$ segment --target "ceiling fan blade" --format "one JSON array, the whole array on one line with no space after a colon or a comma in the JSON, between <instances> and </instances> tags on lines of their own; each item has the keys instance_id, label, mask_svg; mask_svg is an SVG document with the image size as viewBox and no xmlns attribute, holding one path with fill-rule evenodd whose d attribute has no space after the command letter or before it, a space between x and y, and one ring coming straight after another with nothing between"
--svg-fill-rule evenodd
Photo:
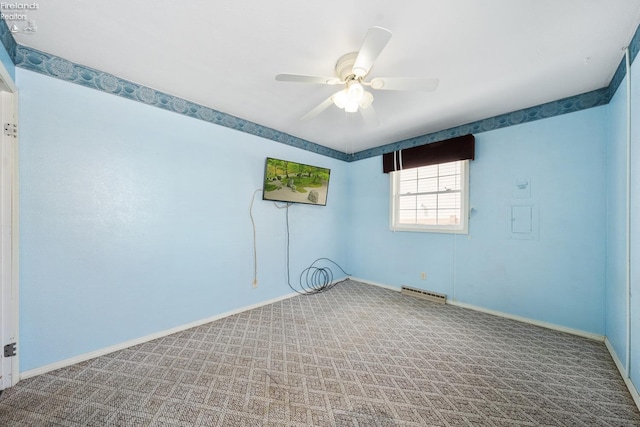
<instances>
[{"instance_id":1,"label":"ceiling fan blade","mask_svg":"<svg viewBox=\"0 0 640 427\"><path fill-rule=\"evenodd\" d=\"M339 78L335 77L315 76L311 75L289 74L279 74L275 77L277 81L283 81L303 83L326 84L334 85L342 83Z\"/></svg>"},{"instance_id":2,"label":"ceiling fan blade","mask_svg":"<svg viewBox=\"0 0 640 427\"><path fill-rule=\"evenodd\" d=\"M359 77L363 77L368 74L375 61L389 41L392 35L390 31L384 28L374 26L369 29L353 66L353 73Z\"/></svg>"},{"instance_id":3,"label":"ceiling fan blade","mask_svg":"<svg viewBox=\"0 0 640 427\"><path fill-rule=\"evenodd\" d=\"M380 122L379 121L378 117L372 105L370 105L365 108L360 108L359 110L364 120L364 123L368 126L378 126Z\"/></svg>"},{"instance_id":4,"label":"ceiling fan blade","mask_svg":"<svg viewBox=\"0 0 640 427\"><path fill-rule=\"evenodd\" d=\"M326 109L333 104L333 98L334 94L322 102L310 111L299 120L304 121L306 121L311 119L315 117L325 110Z\"/></svg>"},{"instance_id":5,"label":"ceiling fan blade","mask_svg":"<svg viewBox=\"0 0 640 427\"><path fill-rule=\"evenodd\" d=\"M435 91L439 84L439 79L435 78L414 78L392 77L384 77L380 78L375 78L371 80L370 85L372 89L383 90L394 90L403 91L407 90L420 91Z\"/></svg>"}]
</instances>

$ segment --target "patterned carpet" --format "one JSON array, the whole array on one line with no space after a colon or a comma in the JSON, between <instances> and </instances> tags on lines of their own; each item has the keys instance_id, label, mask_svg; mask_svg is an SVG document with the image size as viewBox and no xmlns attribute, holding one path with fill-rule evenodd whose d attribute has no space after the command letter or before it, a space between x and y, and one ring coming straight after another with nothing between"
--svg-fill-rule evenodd
<instances>
[{"instance_id":1,"label":"patterned carpet","mask_svg":"<svg viewBox=\"0 0 640 427\"><path fill-rule=\"evenodd\" d=\"M640 414L603 343L447 305L438 305L377 287L349 281L318 295L299 296L20 382L16 387L6 390L0 399L0 426L356 426L640 426Z\"/></svg>"}]
</instances>

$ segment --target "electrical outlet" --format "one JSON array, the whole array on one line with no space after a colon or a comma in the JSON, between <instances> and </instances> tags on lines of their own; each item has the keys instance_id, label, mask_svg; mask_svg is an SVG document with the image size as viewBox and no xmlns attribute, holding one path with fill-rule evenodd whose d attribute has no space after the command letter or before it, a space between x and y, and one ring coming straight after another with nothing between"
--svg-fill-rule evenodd
<instances>
[{"instance_id":1,"label":"electrical outlet","mask_svg":"<svg viewBox=\"0 0 640 427\"><path fill-rule=\"evenodd\" d=\"M254 279L253 282L253 288L257 288L258 287L258 283L257 279Z\"/></svg>"},{"instance_id":2,"label":"electrical outlet","mask_svg":"<svg viewBox=\"0 0 640 427\"><path fill-rule=\"evenodd\" d=\"M420 277L421 280L426 280L426 272L421 272Z\"/></svg>"}]
</instances>

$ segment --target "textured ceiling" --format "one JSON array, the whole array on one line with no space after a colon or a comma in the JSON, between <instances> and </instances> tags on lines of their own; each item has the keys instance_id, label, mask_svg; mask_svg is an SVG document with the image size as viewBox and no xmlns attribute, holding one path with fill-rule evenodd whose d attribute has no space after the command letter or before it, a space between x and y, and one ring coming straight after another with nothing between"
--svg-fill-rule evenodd
<instances>
[{"instance_id":1,"label":"textured ceiling","mask_svg":"<svg viewBox=\"0 0 640 427\"><path fill-rule=\"evenodd\" d=\"M336 150L352 153L601 88L609 83L640 20L640 0L523 0L383 1L379 0L323 1L280 0L276 2L227 0L205 1L126 1L51 0L37 4L37 10L2 10L8 14L20 13L35 21L36 33L19 32L13 35L19 44L40 50ZM370 77L438 77L441 83L435 92L375 91L374 105L379 121L377 127L364 124L359 114L349 114L332 106L311 121L298 120L337 90L335 86L277 82L274 77L281 72L333 76L336 60L345 53L359 50L368 28L375 25L390 29L393 36L371 70ZM8 21L23 29L27 20Z\"/></svg>"}]
</instances>

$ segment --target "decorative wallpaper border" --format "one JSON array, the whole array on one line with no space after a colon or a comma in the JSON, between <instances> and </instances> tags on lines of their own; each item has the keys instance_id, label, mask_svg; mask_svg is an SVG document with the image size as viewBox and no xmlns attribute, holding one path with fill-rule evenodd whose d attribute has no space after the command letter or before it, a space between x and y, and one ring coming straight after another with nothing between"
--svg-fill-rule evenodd
<instances>
[{"instance_id":1,"label":"decorative wallpaper border","mask_svg":"<svg viewBox=\"0 0 640 427\"><path fill-rule=\"evenodd\" d=\"M159 91L67 60L27 47L18 45L13 56L14 62L18 67L70 82L173 112L268 139L316 153L341 160L348 161L348 155L342 152L272 129Z\"/></svg>"},{"instance_id":2,"label":"decorative wallpaper border","mask_svg":"<svg viewBox=\"0 0 640 427\"><path fill-rule=\"evenodd\" d=\"M435 142L468 134L475 134L552 117L602 105L607 105L610 99L609 88L603 88L597 90L532 107L481 120L440 131L412 138L354 153L349 161L355 161L381 155L395 151Z\"/></svg>"},{"instance_id":3,"label":"decorative wallpaper border","mask_svg":"<svg viewBox=\"0 0 640 427\"><path fill-rule=\"evenodd\" d=\"M612 98L624 78L626 74L626 60L624 55L616 70L610 82L608 87L609 91L610 99ZM630 63L633 63L640 49L640 26L636 31L633 37L628 46L629 49Z\"/></svg>"},{"instance_id":4,"label":"decorative wallpaper border","mask_svg":"<svg viewBox=\"0 0 640 427\"><path fill-rule=\"evenodd\" d=\"M0 20L0 41L6 50L9 56L13 61L15 65L15 53L17 46L17 44L13 36L10 31L8 26L4 20Z\"/></svg>"},{"instance_id":5,"label":"decorative wallpaper border","mask_svg":"<svg viewBox=\"0 0 640 427\"><path fill-rule=\"evenodd\" d=\"M350 154L345 153L263 126L126 80L117 77L16 43L5 22L0 22L0 39L16 66L52 77L71 82L201 120L233 129L333 158L349 162L361 160L402 149L413 147L468 134L475 134L582 110L608 104L626 75L625 57L621 61L608 86L603 88L555 101L439 131ZM640 50L640 27L638 27L629 45L631 63Z\"/></svg>"}]
</instances>

